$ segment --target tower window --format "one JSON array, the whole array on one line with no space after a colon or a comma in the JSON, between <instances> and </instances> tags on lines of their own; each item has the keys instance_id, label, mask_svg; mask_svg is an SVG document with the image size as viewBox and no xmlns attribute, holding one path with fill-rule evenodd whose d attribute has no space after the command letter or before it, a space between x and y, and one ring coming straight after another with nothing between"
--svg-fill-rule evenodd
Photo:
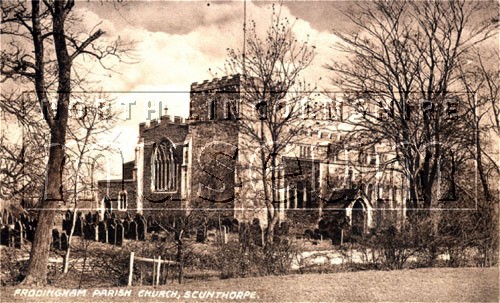
<instances>
[{"instance_id":1,"label":"tower window","mask_svg":"<svg viewBox=\"0 0 500 303\"><path fill-rule=\"evenodd\" d=\"M209 102L209 111L208 116L209 120L214 120L216 119L217 105L217 101L214 99Z\"/></svg>"},{"instance_id":2,"label":"tower window","mask_svg":"<svg viewBox=\"0 0 500 303\"><path fill-rule=\"evenodd\" d=\"M153 190L158 191L174 191L176 188L176 170L177 168L174 157L173 149L171 145L165 142L163 142L154 149L153 155L152 170L152 184Z\"/></svg>"},{"instance_id":3,"label":"tower window","mask_svg":"<svg viewBox=\"0 0 500 303\"><path fill-rule=\"evenodd\" d=\"M121 210L127 210L127 203L128 205L127 197L127 193L125 192L120 192L118 196L118 209Z\"/></svg>"}]
</instances>

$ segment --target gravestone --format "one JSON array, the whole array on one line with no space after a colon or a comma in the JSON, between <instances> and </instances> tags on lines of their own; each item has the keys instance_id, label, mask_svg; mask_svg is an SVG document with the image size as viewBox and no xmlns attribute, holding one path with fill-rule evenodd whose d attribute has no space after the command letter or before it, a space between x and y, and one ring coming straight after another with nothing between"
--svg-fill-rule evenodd
<instances>
[{"instance_id":1,"label":"gravestone","mask_svg":"<svg viewBox=\"0 0 500 303\"><path fill-rule=\"evenodd\" d=\"M93 240L97 242L99 241L99 229L98 224L95 223L91 224L91 226L93 231L92 235L93 233Z\"/></svg>"},{"instance_id":2,"label":"gravestone","mask_svg":"<svg viewBox=\"0 0 500 303\"><path fill-rule=\"evenodd\" d=\"M124 228L123 224L119 222L116 226L116 245L118 246L122 246L124 239Z\"/></svg>"},{"instance_id":3,"label":"gravestone","mask_svg":"<svg viewBox=\"0 0 500 303\"><path fill-rule=\"evenodd\" d=\"M111 215L109 211L107 209L104 214L104 221L108 221L111 217Z\"/></svg>"},{"instance_id":4,"label":"gravestone","mask_svg":"<svg viewBox=\"0 0 500 303\"><path fill-rule=\"evenodd\" d=\"M69 243L68 242L68 238L67 234L63 231L61 234L60 239L60 249L66 251L68 248Z\"/></svg>"},{"instance_id":5,"label":"gravestone","mask_svg":"<svg viewBox=\"0 0 500 303\"><path fill-rule=\"evenodd\" d=\"M124 230L125 238L129 239L128 234L129 227L130 225L130 221L126 219L123 222L123 226Z\"/></svg>"},{"instance_id":6,"label":"gravestone","mask_svg":"<svg viewBox=\"0 0 500 303\"><path fill-rule=\"evenodd\" d=\"M140 218L137 223L137 231L138 237L137 235L138 240L142 240L141 241L145 240L147 224L145 220L142 218Z\"/></svg>"},{"instance_id":7,"label":"gravestone","mask_svg":"<svg viewBox=\"0 0 500 303\"><path fill-rule=\"evenodd\" d=\"M200 243L204 243L206 241L207 235L207 227L206 225L202 225L197 229L196 238L196 242Z\"/></svg>"},{"instance_id":8,"label":"gravestone","mask_svg":"<svg viewBox=\"0 0 500 303\"><path fill-rule=\"evenodd\" d=\"M92 216L91 212L88 212L85 216L85 221L88 223L92 223Z\"/></svg>"},{"instance_id":9,"label":"gravestone","mask_svg":"<svg viewBox=\"0 0 500 303\"><path fill-rule=\"evenodd\" d=\"M238 236L239 242L240 243L244 246L249 246L250 242L250 228L249 224L245 222L241 222L239 226Z\"/></svg>"},{"instance_id":10,"label":"gravestone","mask_svg":"<svg viewBox=\"0 0 500 303\"><path fill-rule=\"evenodd\" d=\"M6 246L10 246L11 232L11 230L9 226L7 225L3 227L0 233L0 244Z\"/></svg>"},{"instance_id":11,"label":"gravestone","mask_svg":"<svg viewBox=\"0 0 500 303\"><path fill-rule=\"evenodd\" d=\"M93 240L92 229L91 223L90 225L87 221L85 221L83 229L84 231L84 239L87 240Z\"/></svg>"},{"instance_id":12,"label":"gravestone","mask_svg":"<svg viewBox=\"0 0 500 303\"><path fill-rule=\"evenodd\" d=\"M108 243L114 245L116 245L116 229L114 224L112 223L107 226L108 234Z\"/></svg>"},{"instance_id":13,"label":"gravestone","mask_svg":"<svg viewBox=\"0 0 500 303\"><path fill-rule=\"evenodd\" d=\"M2 221L6 226L8 223L8 214L7 209L4 209L2 213Z\"/></svg>"},{"instance_id":14,"label":"gravestone","mask_svg":"<svg viewBox=\"0 0 500 303\"><path fill-rule=\"evenodd\" d=\"M15 229L17 233L16 237L18 238L19 243L19 247L16 246L16 248L20 248L20 244L21 245L24 243L25 233L23 225L20 221L17 221L15 224Z\"/></svg>"},{"instance_id":15,"label":"gravestone","mask_svg":"<svg viewBox=\"0 0 500 303\"><path fill-rule=\"evenodd\" d=\"M53 249L59 250L61 249L60 236L59 231L57 229L53 229L52 232L52 245Z\"/></svg>"},{"instance_id":16,"label":"gravestone","mask_svg":"<svg viewBox=\"0 0 500 303\"><path fill-rule=\"evenodd\" d=\"M219 243L223 244L227 244L228 240L228 232L229 228L226 226L224 225L223 224L218 232L218 234L217 238Z\"/></svg>"},{"instance_id":17,"label":"gravestone","mask_svg":"<svg viewBox=\"0 0 500 303\"><path fill-rule=\"evenodd\" d=\"M35 227L33 226L31 222L28 224L26 232L26 239L31 242L35 241L34 240L35 231Z\"/></svg>"},{"instance_id":18,"label":"gravestone","mask_svg":"<svg viewBox=\"0 0 500 303\"><path fill-rule=\"evenodd\" d=\"M83 232L83 221L81 217L81 213L79 213L76 219L74 233L75 236L82 236Z\"/></svg>"},{"instance_id":19,"label":"gravestone","mask_svg":"<svg viewBox=\"0 0 500 303\"><path fill-rule=\"evenodd\" d=\"M127 239L133 240L137 241L138 237L137 223L135 221L131 221L133 222L130 222L129 227L127 231Z\"/></svg>"},{"instance_id":20,"label":"gravestone","mask_svg":"<svg viewBox=\"0 0 500 303\"><path fill-rule=\"evenodd\" d=\"M22 244L22 237L20 232L16 229L14 229L11 234L11 238L13 243L14 248L20 249Z\"/></svg>"},{"instance_id":21,"label":"gravestone","mask_svg":"<svg viewBox=\"0 0 500 303\"><path fill-rule=\"evenodd\" d=\"M99 241L103 243L108 243L108 233L106 224L104 222L100 222L98 226L98 229Z\"/></svg>"},{"instance_id":22,"label":"gravestone","mask_svg":"<svg viewBox=\"0 0 500 303\"><path fill-rule=\"evenodd\" d=\"M250 228L251 238L253 243L258 246L262 247L263 245L263 234L262 229L260 225L260 223L258 219L254 219Z\"/></svg>"}]
</instances>

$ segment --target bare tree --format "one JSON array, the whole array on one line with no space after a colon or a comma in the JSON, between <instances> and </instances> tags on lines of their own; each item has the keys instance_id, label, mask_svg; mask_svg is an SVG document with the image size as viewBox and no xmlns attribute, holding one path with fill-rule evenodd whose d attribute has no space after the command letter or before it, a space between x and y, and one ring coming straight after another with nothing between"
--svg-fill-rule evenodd
<instances>
[{"instance_id":1,"label":"bare tree","mask_svg":"<svg viewBox=\"0 0 500 303\"><path fill-rule=\"evenodd\" d=\"M2 22L1 33L4 41L9 43L2 50L2 60L0 68L2 75L1 81L33 87L44 119L49 129L50 139L44 194L40 209L34 242L33 242L27 274L23 283L29 285L46 285L47 267L52 228L58 206L64 199L62 191L66 141L71 93L75 80L73 76L78 66L76 62L77 58L84 56L100 62L111 55L119 58L123 43L119 40L112 42L97 43L103 39L105 33L99 29L92 29L90 34L76 28L80 21L71 14L75 4L74 0L59 1L2 2ZM52 108L50 91L55 91L56 102Z\"/></svg>"},{"instance_id":2,"label":"bare tree","mask_svg":"<svg viewBox=\"0 0 500 303\"><path fill-rule=\"evenodd\" d=\"M345 93L345 104L353 118L346 122L354 126L352 135L363 139L366 145L384 144L392 149L396 155L395 161L399 164L408 182L410 209L427 209L433 206L433 189L436 184L441 158L457 145L455 133L464 129L459 116L460 95L456 93L459 60L481 42L491 37L493 25L489 20L474 23L472 18L483 9L482 4L465 1L420 1L416 2L404 1L390 2L378 1L373 3L370 10L362 9L360 14L345 13L358 30L351 34L334 32L342 41L333 48L349 54L350 63L331 63L326 67L334 73L334 85Z\"/></svg>"},{"instance_id":3,"label":"bare tree","mask_svg":"<svg viewBox=\"0 0 500 303\"><path fill-rule=\"evenodd\" d=\"M476 167L480 180L485 201L492 201L494 197L491 192L489 180L498 178L499 168L495 160L495 155L490 153L492 145L496 144L491 139L490 134L499 134L498 107L499 88L498 83L499 72L497 66L486 67L484 56L477 49L469 58L468 63L459 65L460 77L460 81L466 94L466 98L464 98L464 118L468 132L464 132L466 142L463 146L476 163ZM498 50L494 55L486 60L498 61Z\"/></svg>"},{"instance_id":4,"label":"bare tree","mask_svg":"<svg viewBox=\"0 0 500 303\"><path fill-rule=\"evenodd\" d=\"M0 135L0 156L1 160L0 169L0 174L2 181L2 188L0 193L0 197L9 203L16 203L20 202L20 206L26 209L35 208L37 203L41 196L45 176L43 172L43 168L46 162L47 133L47 129L39 113L39 105L29 102L29 94L25 93L3 93L0 102L0 108L2 123L2 129Z\"/></svg>"},{"instance_id":5,"label":"bare tree","mask_svg":"<svg viewBox=\"0 0 500 303\"><path fill-rule=\"evenodd\" d=\"M293 23L288 18L281 16L281 10L274 7L271 22L263 39L259 37L255 22L251 22L250 26L246 34L245 51L229 49L226 67L228 73L240 73L244 76L241 91L241 104L238 113L238 125L244 148L240 149L239 158L245 158L252 163L256 191L247 194L243 199L252 199L265 209L267 221L265 236L265 243L272 243L275 226L279 219L279 203L278 192L280 188L279 181L284 178L280 173L282 156L286 147L298 142L303 132L307 132L307 119L304 119L304 112L308 104L310 95L315 88L301 79L300 73L310 65L314 57L314 47L305 42L298 42L293 32Z\"/></svg>"},{"instance_id":6,"label":"bare tree","mask_svg":"<svg viewBox=\"0 0 500 303\"><path fill-rule=\"evenodd\" d=\"M98 159L101 154L114 148L107 142L101 145L99 142L103 135L108 135L116 122L117 118L117 112L112 110L112 100L107 96L102 93L81 93L73 98L80 101L74 103L72 107L72 118L68 126L66 151L66 155L68 159L65 171L65 178L67 181L68 190L73 210L72 211L73 215L71 228L68 238L68 246L64 257L63 272L68 273L71 248L71 242L75 229L78 209L81 208L79 199L89 197L94 200L95 175L100 169Z\"/></svg>"}]
</instances>

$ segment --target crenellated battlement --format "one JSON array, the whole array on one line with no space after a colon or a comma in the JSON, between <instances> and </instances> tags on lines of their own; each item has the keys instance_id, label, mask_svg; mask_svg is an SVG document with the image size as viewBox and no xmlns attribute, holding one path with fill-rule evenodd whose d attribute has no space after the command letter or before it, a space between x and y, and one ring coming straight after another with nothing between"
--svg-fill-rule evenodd
<instances>
[{"instance_id":1,"label":"crenellated battlement","mask_svg":"<svg viewBox=\"0 0 500 303\"><path fill-rule=\"evenodd\" d=\"M200 92L234 86L239 86L240 82L240 74L235 74L237 75L228 76L224 76L220 78L215 78L211 80L205 80L201 83L195 82L191 84L191 92Z\"/></svg>"},{"instance_id":2,"label":"crenellated battlement","mask_svg":"<svg viewBox=\"0 0 500 303\"><path fill-rule=\"evenodd\" d=\"M168 115L164 115L158 120L159 119L154 119L148 122L143 122L139 124L140 133L141 132L155 128L161 125L169 125L173 124L178 125L186 125L187 123L186 118L181 117L181 116Z\"/></svg>"}]
</instances>

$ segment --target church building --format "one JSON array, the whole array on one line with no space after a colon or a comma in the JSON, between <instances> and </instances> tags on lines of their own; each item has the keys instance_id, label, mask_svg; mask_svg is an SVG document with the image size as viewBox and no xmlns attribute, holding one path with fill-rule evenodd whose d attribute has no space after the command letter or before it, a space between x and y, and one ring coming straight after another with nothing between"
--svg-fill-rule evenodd
<instances>
[{"instance_id":1,"label":"church building","mask_svg":"<svg viewBox=\"0 0 500 303\"><path fill-rule=\"evenodd\" d=\"M241 104L242 76L236 75L192 84L190 94L189 119L166 115L159 119L140 124L138 141L135 150L135 161L123 163L123 174L121 180L102 180L98 182L98 210L103 211L109 210L122 215L140 213L150 217L164 214L176 214L181 215L193 210L213 211L220 217L235 219L241 222L251 222L256 218L265 226L267 218L266 212L255 189L254 184L243 176L251 165L243 154L248 151L244 136L239 128L240 111L245 109ZM278 197L279 219L309 226L317 225L320 219L330 216L345 216L357 232L366 232L388 220L403 221L405 212L405 183L393 165L381 165L389 162L390 154L376 148L360 151L343 147L343 142L347 130L340 116L333 120L330 116L317 125L329 125L300 133L300 143L288 146L281 160L282 170L278 173L280 184Z\"/></svg>"}]
</instances>

